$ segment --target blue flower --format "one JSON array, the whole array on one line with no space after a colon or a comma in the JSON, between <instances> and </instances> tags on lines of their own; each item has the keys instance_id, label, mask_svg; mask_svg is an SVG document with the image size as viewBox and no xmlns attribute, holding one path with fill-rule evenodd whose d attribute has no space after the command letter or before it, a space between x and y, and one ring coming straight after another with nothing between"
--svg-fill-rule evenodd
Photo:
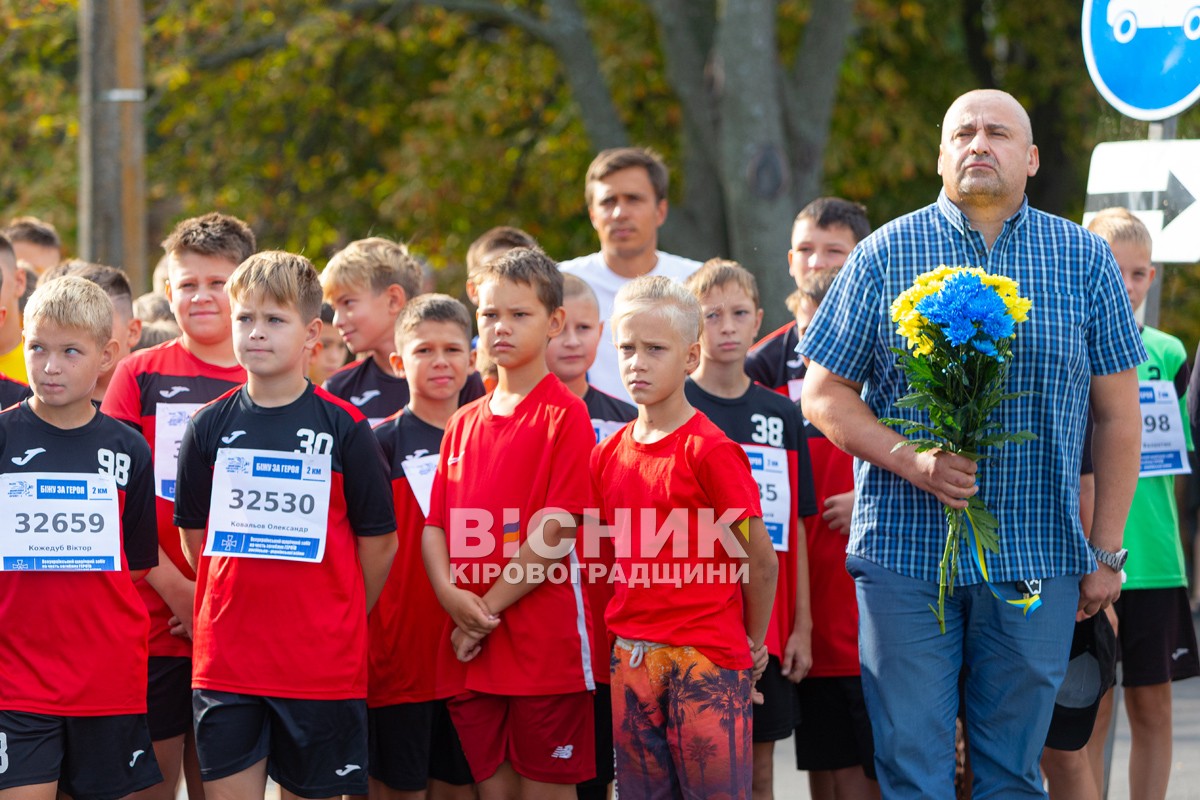
<instances>
[{"instance_id":1,"label":"blue flower","mask_svg":"<svg viewBox=\"0 0 1200 800\"><path fill-rule=\"evenodd\" d=\"M971 343L978 352L991 356L997 355L995 341L1012 337L1014 324L1002 298L993 288L982 283L978 275L964 272L951 276L939 291L920 300L915 308L927 319L939 327L953 347Z\"/></svg>"}]
</instances>

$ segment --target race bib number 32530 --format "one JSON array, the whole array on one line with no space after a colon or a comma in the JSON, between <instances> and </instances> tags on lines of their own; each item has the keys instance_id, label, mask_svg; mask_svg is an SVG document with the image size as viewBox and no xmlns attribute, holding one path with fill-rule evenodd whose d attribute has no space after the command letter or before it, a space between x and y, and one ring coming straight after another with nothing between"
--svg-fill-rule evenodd
<instances>
[{"instance_id":1,"label":"race bib number 32530","mask_svg":"<svg viewBox=\"0 0 1200 800\"><path fill-rule=\"evenodd\" d=\"M6 571L115 571L121 569L121 541L118 491L114 478L105 475L69 473L12 473L0 475L0 568Z\"/></svg>"},{"instance_id":2,"label":"race bib number 32530","mask_svg":"<svg viewBox=\"0 0 1200 800\"><path fill-rule=\"evenodd\" d=\"M214 473L205 555L275 559L319 563L324 555L332 471L330 455L230 448L218 450Z\"/></svg>"}]
</instances>

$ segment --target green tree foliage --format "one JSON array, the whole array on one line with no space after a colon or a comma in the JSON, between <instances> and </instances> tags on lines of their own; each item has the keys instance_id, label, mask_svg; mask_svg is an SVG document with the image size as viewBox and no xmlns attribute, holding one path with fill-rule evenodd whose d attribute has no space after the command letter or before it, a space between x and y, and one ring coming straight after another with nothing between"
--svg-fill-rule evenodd
<instances>
[{"instance_id":1,"label":"green tree foliage","mask_svg":"<svg viewBox=\"0 0 1200 800\"><path fill-rule=\"evenodd\" d=\"M563 258L596 248L583 206L582 175L597 148L628 143L648 144L663 153L673 168L672 215L662 237L667 248L696 257L734 255L758 272L769 298L787 289L782 267L791 214L819 192L841 194L865 202L876 225L931 201L937 192L936 150L942 113L955 94L975 86L1000 86L1027 103L1042 152L1042 173L1029 184L1033 204L1077 219L1082 211L1088 158L1096 141L1145 137L1146 125L1124 119L1106 107L1089 84L1079 42L1079 5L1069 0L857 0L851 19L846 0L246 0L146 0L147 145L151 248L176 218L217 207L250 220L264 245L301 250L320 262L348 240L373 233L406 239L441 269L443 288L460 287L458 265L471 239L493 224L517 224L533 232L552 255ZM0 0L6 80L0 83L0 216L31 212L49 218L73 240L77 153L77 3L69 0ZM1200 128L1200 111L1181 117L1180 136Z\"/></svg>"}]
</instances>

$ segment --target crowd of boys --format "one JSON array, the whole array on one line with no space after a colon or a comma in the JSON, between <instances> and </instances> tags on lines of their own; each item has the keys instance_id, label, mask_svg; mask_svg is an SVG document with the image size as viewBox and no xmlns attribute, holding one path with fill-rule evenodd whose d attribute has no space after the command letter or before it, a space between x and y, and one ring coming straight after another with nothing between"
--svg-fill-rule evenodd
<instances>
[{"instance_id":1,"label":"crowd of boys","mask_svg":"<svg viewBox=\"0 0 1200 800\"><path fill-rule=\"evenodd\" d=\"M304 256L259 249L252 230L239 219L216 212L181 222L163 243L163 293L136 299L119 269L61 260L61 246L30 218L11 229L41 248L22 253L39 285L19 310L27 281L8 238L0 239L0 444L4 573L1 578L0 799L173 798L182 779L191 797L261 798L269 775L289 797L581 798L630 797L772 797L774 744L791 736L814 798L877 798L875 749L859 659L859 605L845 562L855 496L853 461L800 412L807 365L799 343L848 255L871 230L862 205L823 197L799 212L786 258L797 287L786 303L795 320L756 343L764 312L753 274L732 260L689 261L657 250L657 231L667 216L667 170L652 152L629 147L600 153L585 178L587 208L602 245L596 254L557 265L519 228L490 229L468 251L467 305L445 294L422 293L422 266L403 245L376 237L350 243L319 273ZM1137 796L1163 796L1170 762L1170 681L1198 674L1170 477L1141 480L1127 532L1130 580L1116 610L1135 751ZM1052 731L1043 765L1054 797L1098 798L1096 763L1111 702L1060 694L1058 708L1085 709ZM1153 279L1148 234L1132 214L1108 211L1091 225L1111 246L1135 309ZM1186 426L1187 363L1179 340L1146 327L1144 379L1174 385ZM1100 616L1076 632L1093 657Z\"/></svg>"}]
</instances>

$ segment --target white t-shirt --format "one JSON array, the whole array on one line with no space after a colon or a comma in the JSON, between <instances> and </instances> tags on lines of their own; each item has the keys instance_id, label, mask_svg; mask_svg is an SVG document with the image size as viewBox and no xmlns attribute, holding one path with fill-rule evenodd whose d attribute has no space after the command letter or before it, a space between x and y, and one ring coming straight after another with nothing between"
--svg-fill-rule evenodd
<instances>
[{"instance_id":1,"label":"white t-shirt","mask_svg":"<svg viewBox=\"0 0 1200 800\"><path fill-rule=\"evenodd\" d=\"M605 329L594 364L588 373L588 382L602 391L621 399L629 397L620 378L616 350L612 340L611 318L615 297L618 291L633 279L620 276L608 268L600 251L586 256L562 262L559 266L563 273L576 275L588 283L595 293L599 302L601 321L605 323ZM656 250L657 263L648 275L668 277L678 281L683 281L702 266L700 262Z\"/></svg>"}]
</instances>

